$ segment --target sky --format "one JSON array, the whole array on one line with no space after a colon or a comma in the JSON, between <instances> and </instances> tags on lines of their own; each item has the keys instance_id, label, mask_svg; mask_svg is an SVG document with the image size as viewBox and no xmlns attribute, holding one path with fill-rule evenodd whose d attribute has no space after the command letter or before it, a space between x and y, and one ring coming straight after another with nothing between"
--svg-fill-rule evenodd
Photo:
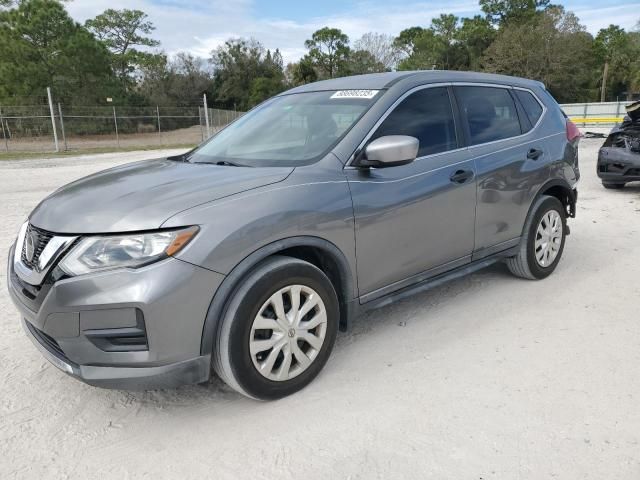
<instances>
[{"instance_id":1,"label":"sky","mask_svg":"<svg viewBox=\"0 0 640 480\"><path fill-rule=\"evenodd\" d=\"M305 54L304 41L316 30L325 26L341 28L353 41L369 31L396 35L405 28L412 26L428 26L432 18L444 13L452 13L462 17L480 13L477 0L367 0L357 1L339 0L84 0L73 0L66 4L71 16L81 23L109 8L139 9L146 12L156 28L152 36L161 41L161 48L169 54L185 51L207 58L212 50L221 45L229 38L253 37L269 49L279 48L286 63L295 61ZM551 3L562 3L566 9L575 12L590 33L596 34L599 29L614 23L630 30L640 21L640 0L557 0Z\"/></svg>"}]
</instances>

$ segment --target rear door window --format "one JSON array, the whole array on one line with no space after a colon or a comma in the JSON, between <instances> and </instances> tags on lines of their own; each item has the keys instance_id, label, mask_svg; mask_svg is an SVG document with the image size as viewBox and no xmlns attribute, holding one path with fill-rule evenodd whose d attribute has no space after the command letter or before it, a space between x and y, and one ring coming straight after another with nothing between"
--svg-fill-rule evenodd
<instances>
[{"instance_id":1,"label":"rear door window","mask_svg":"<svg viewBox=\"0 0 640 480\"><path fill-rule=\"evenodd\" d=\"M416 137L419 141L419 148L418 157L443 152L457 148L457 142L453 112L447 88L443 87L421 89L405 98L385 119L370 139L373 140L386 135L406 135Z\"/></svg>"},{"instance_id":2,"label":"rear door window","mask_svg":"<svg viewBox=\"0 0 640 480\"><path fill-rule=\"evenodd\" d=\"M540 103L530 92L522 90L515 89L513 91L520 102L532 126L536 125L543 112L543 109Z\"/></svg>"},{"instance_id":3,"label":"rear door window","mask_svg":"<svg viewBox=\"0 0 640 480\"><path fill-rule=\"evenodd\" d=\"M467 127L471 146L521 135L522 131L515 103L507 88L489 87L464 86L455 88L456 96Z\"/></svg>"}]
</instances>

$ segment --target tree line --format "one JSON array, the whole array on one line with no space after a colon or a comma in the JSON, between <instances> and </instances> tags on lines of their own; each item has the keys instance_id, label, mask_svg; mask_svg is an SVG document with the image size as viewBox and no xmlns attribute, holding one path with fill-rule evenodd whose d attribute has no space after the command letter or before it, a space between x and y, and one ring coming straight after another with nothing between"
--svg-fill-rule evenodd
<instances>
[{"instance_id":1,"label":"tree line","mask_svg":"<svg viewBox=\"0 0 640 480\"><path fill-rule=\"evenodd\" d=\"M431 21L430 25L408 27L395 36L371 32L352 42L341 29L325 27L315 31L305 43L307 52L299 61L285 65L280 50L268 50L254 38L232 38L211 52L209 58L200 58L184 51L170 57L160 49L160 43L153 38L154 26L142 10L109 9L82 25L71 18L62 2L55 0L0 0L0 100L40 95L49 85L58 97L75 104L105 104L107 98L120 105L140 105L155 104L171 106L195 105L207 93L211 107L247 110L269 97L291 87L319 80L349 75L399 70L443 69L484 71L526 77L542 81L560 103L630 99L640 91L640 22L631 32L613 24L591 36L575 14L547 0L478 0L482 15L464 18L445 13Z\"/></svg>"}]
</instances>

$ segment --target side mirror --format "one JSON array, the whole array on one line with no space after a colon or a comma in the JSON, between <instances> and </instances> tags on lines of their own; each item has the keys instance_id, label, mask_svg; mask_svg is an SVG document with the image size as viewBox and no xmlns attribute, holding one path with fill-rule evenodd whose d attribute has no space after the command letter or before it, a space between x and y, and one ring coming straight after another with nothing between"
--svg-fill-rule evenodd
<instances>
[{"instance_id":1,"label":"side mirror","mask_svg":"<svg viewBox=\"0 0 640 480\"><path fill-rule=\"evenodd\" d=\"M395 166L411 163L417 156L419 148L419 140L413 136L395 135L381 137L368 144L364 151L364 155L357 163L358 166L379 168Z\"/></svg>"}]
</instances>

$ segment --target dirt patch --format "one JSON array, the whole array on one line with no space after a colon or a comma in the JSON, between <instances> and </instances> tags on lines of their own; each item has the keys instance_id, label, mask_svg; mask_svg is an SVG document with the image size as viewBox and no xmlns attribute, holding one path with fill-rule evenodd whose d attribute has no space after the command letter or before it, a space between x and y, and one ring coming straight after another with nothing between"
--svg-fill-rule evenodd
<instances>
[{"instance_id":1,"label":"dirt patch","mask_svg":"<svg viewBox=\"0 0 640 480\"><path fill-rule=\"evenodd\" d=\"M333 355L322 374L306 390L278 402L259 403L240 397L215 380L208 384L167 391L136 393L95 389L66 376L42 358L20 329L19 318L6 292L6 253L23 219L43 197L61 185L89 173L132 160L155 157L169 152L147 152L0 163L0 328L0 478L89 478L346 479L399 478L500 479L636 479L640 477L640 375L640 323L638 319L640 280L640 186L612 192L603 189L595 174L596 152L602 140L584 140L580 148L582 175L578 209L559 269L544 282L517 280L499 265L359 318L350 333L340 335Z\"/></svg>"}]
</instances>

